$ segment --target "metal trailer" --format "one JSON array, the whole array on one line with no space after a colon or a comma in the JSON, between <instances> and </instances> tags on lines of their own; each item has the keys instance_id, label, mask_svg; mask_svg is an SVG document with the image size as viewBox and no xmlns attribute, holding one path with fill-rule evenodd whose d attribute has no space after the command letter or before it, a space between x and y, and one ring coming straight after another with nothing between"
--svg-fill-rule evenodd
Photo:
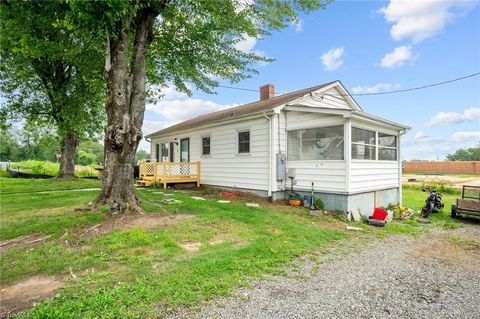
<instances>
[{"instance_id":1,"label":"metal trailer","mask_svg":"<svg viewBox=\"0 0 480 319\"><path fill-rule=\"evenodd\" d=\"M464 185L462 189L462 197L456 199L456 204L452 204L451 213L451 218L456 218L460 214L478 216L480 217L480 186L474 186Z\"/></svg>"}]
</instances>

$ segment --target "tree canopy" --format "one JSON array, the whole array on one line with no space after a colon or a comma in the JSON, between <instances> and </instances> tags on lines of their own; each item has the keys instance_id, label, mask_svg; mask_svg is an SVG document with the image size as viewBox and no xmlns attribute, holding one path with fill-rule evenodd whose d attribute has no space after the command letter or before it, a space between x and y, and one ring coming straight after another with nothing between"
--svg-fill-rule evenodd
<instances>
[{"instance_id":1,"label":"tree canopy","mask_svg":"<svg viewBox=\"0 0 480 319\"><path fill-rule=\"evenodd\" d=\"M30 1L6 0L0 3L0 29L1 35L0 56L0 87L4 100L1 111L2 121L22 120L32 125L54 127L61 141L62 151L72 150L73 154L64 154L64 157L74 158L75 147L79 139L89 137L98 132L104 119L103 106L105 85L103 75L103 54L102 47L90 37L86 37L67 22L71 11L67 2L62 0ZM66 149L66 143L70 143L70 148Z\"/></svg>"},{"instance_id":2,"label":"tree canopy","mask_svg":"<svg viewBox=\"0 0 480 319\"><path fill-rule=\"evenodd\" d=\"M462 149L458 149L455 153L447 155L446 158L449 161L480 161L480 147L472 147L474 148Z\"/></svg>"},{"instance_id":3,"label":"tree canopy","mask_svg":"<svg viewBox=\"0 0 480 319\"><path fill-rule=\"evenodd\" d=\"M70 22L77 28L97 39L103 39L105 43L105 73L107 80L107 88L105 108L107 119L105 134L105 168L103 172L102 189L96 203L100 205L110 204L113 210L123 211L127 210L141 211L134 193L133 182L133 163L138 144L143 136L142 129L147 95L157 99L156 90L160 86L172 84L181 92L191 93L187 83L191 83L198 89L211 93L218 84L217 77L236 82L249 77L256 73L252 63L269 60L255 52L242 52L235 45L247 38L261 38L297 20L300 12L308 12L323 7L330 1L314 0L184 0L173 1L165 0L112 0L96 1L68 0L72 10Z\"/></svg>"}]
</instances>

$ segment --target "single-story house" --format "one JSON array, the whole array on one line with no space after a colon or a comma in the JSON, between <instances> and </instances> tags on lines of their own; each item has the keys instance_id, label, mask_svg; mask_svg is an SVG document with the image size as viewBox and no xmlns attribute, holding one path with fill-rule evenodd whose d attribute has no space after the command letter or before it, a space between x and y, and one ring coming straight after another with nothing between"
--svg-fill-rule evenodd
<instances>
[{"instance_id":1,"label":"single-story house","mask_svg":"<svg viewBox=\"0 0 480 319\"><path fill-rule=\"evenodd\" d=\"M375 207L401 202L401 185L400 138L408 130L408 126L365 113L344 87L339 80L313 87L275 96L274 85L268 84L260 87L260 100L255 102L199 116L150 134L146 138L151 144L151 159L160 162L187 162L200 161L201 184L224 188L253 191L262 196L267 196L272 200L283 199L291 189L301 194L310 194L313 185L315 196L323 199L326 209L348 211L356 210L363 214L370 214Z\"/></svg>"}]
</instances>

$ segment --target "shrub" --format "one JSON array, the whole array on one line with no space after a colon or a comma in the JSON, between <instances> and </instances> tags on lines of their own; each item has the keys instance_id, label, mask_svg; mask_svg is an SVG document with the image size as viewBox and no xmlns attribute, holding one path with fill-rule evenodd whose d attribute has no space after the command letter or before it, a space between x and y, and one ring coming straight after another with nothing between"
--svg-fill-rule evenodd
<instances>
[{"instance_id":1,"label":"shrub","mask_svg":"<svg viewBox=\"0 0 480 319\"><path fill-rule=\"evenodd\" d=\"M83 151L84 150L79 150L77 154L77 164L82 165L86 165L95 164L97 158L95 154Z\"/></svg>"},{"instance_id":2,"label":"shrub","mask_svg":"<svg viewBox=\"0 0 480 319\"><path fill-rule=\"evenodd\" d=\"M426 180L422 181L421 186L422 189L433 190L435 190L441 193L454 194L458 193L458 190L452 188L450 183L446 180L442 179L432 179L430 180Z\"/></svg>"},{"instance_id":3,"label":"shrub","mask_svg":"<svg viewBox=\"0 0 480 319\"><path fill-rule=\"evenodd\" d=\"M318 198L314 198L313 203L314 208L318 210L323 210L324 208L324 204L322 200Z\"/></svg>"}]
</instances>

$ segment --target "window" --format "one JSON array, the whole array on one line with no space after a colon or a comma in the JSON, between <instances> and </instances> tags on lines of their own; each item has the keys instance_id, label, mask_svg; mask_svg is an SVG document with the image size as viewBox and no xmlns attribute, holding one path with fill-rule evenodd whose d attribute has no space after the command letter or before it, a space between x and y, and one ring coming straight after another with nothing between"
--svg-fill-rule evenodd
<instances>
[{"instance_id":1,"label":"window","mask_svg":"<svg viewBox=\"0 0 480 319\"><path fill-rule=\"evenodd\" d=\"M169 157L169 144L167 143L162 143L161 146L161 160L164 161L168 161Z\"/></svg>"},{"instance_id":2,"label":"window","mask_svg":"<svg viewBox=\"0 0 480 319\"><path fill-rule=\"evenodd\" d=\"M238 132L238 153L249 153L250 151L250 131L245 131L241 132Z\"/></svg>"},{"instance_id":3,"label":"window","mask_svg":"<svg viewBox=\"0 0 480 319\"><path fill-rule=\"evenodd\" d=\"M373 131L352 127L352 159L376 160L375 152L376 154L376 136L375 138L376 133Z\"/></svg>"},{"instance_id":4,"label":"window","mask_svg":"<svg viewBox=\"0 0 480 319\"><path fill-rule=\"evenodd\" d=\"M378 133L378 160L396 161L397 159L397 137L394 135L390 135L382 133Z\"/></svg>"},{"instance_id":5,"label":"window","mask_svg":"<svg viewBox=\"0 0 480 319\"><path fill-rule=\"evenodd\" d=\"M344 160L344 125L339 126L327 127L290 131L288 133L288 148L287 152L289 161L302 160Z\"/></svg>"},{"instance_id":6,"label":"window","mask_svg":"<svg viewBox=\"0 0 480 319\"><path fill-rule=\"evenodd\" d=\"M210 137L203 137L202 140L202 155L210 155Z\"/></svg>"}]
</instances>

